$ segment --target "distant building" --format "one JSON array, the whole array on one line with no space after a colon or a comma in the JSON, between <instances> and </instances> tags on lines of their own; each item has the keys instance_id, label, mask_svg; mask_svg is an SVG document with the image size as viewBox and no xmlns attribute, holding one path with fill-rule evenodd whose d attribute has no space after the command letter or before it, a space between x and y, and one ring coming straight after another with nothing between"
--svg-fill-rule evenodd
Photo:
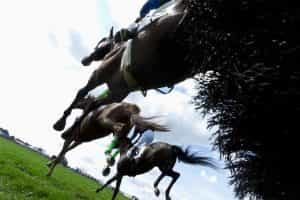
<instances>
[{"instance_id":1,"label":"distant building","mask_svg":"<svg viewBox=\"0 0 300 200\"><path fill-rule=\"evenodd\" d=\"M0 135L6 137L6 138L10 138L10 136L8 130L1 128L0 129Z\"/></svg>"}]
</instances>

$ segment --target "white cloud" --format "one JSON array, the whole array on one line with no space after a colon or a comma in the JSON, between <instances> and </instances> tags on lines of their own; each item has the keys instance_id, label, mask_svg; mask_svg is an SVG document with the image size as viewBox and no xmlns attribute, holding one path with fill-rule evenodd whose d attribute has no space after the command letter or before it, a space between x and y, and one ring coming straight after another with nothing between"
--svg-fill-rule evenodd
<instances>
[{"instance_id":1,"label":"white cloud","mask_svg":"<svg viewBox=\"0 0 300 200\"><path fill-rule=\"evenodd\" d=\"M205 179L210 183L216 183L217 182L217 178L216 175L208 175L206 171L205 170L201 170L201 176Z\"/></svg>"},{"instance_id":2,"label":"white cloud","mask_svg":"<svg viewBox=\"0 0 300 200\"><path fill-rule=\"evenodd\" d=\"M139 15L139 11L145 1L146 0L134 0L134 2L131 0L109 0L108 2L107 0L109 7L111 16L113 21L119 28L122 27L126 27L134 21Z\"/></svg>"},{"instance_id":3,"label":"white cloud","mask_svg":"<svg viewBox=\"0 0 300 200\"><path fill-rule=\"evenodd\" d=\"M167 125L171 128L172 132L170 133L157 133L157 138L161 140L172 142L178 144L192 144L203 145L207 146L209 143L208 139L211 133L206 129L207 124L205 119L200 116L199 113L195 112L194 107L190 102L191 100L191 96L194 95L194 82L191 80L187 80L177 85L175 89L171 93L167 95L163 95L154 91L149 91L147 97L145 98L139 93L132 94L125 100L132 102L138 102L138 104L142 109L142 114L147 116L151 116L162 115L162 118ZM176 141L173 139L176 138Z\"/></svg>"}]
</instances>

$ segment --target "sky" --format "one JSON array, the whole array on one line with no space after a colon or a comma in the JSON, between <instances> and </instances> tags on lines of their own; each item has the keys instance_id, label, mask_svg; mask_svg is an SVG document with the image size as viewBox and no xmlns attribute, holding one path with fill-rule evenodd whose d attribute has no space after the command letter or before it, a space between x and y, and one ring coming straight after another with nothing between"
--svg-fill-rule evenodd
<instances>
[{"instance_id":1,"label":"sky","mask_svg":"<svg viewBox=\"0 0 300 200\"><path fill-rule=\"evenodd\" d=\"M81 67L80 60L91 52L98 41L108 34L109 30L112 25L117 29L127 26L138 16L138 12L145 0L43 0L11 0L9 1L0 1L0 89L1 93L0 102L0 127L8 129L11 134L35 146L43 148L50 155L58 153L62 147L63 141L60 137L60 133L53 130L52 125L61 115L66 107L70 104L77 91L84 86L92 72L100 63L94 63L89 67ZM156 140L183 146L194 145L194 149L199 149L206 155L219 158L218 152L211 152L211 142L209 138L213 130L207 130L207 119L202 117L200 113L195 111L193 106L190 102L192 97L195 93L193 80L189 79L177 85L174 91L166 96L150 90L145 99L140 92L135 92L129 95L124 101L135 103L141 107L143 116L163 115L162 122L166 124L172 129L172 133L156 133ZM235 199L232 191L232 187L228 185L228 172L224 170L216 171L202 167L176 163L175 170L182 174L171 191L171 199L178 200L203 199L208 200L231 200ZM66 154L71 167L79 168L102 181L108 180L100 175L105 162L103 151L112 138L108 137L84 144ZM159 174L159 170L155 169L146 174L132 178L126 177L120 187L123 192L139 197L143 199L164 199L164 191L171 179L165 178L160 185L162 195L158 198L154 195L152 186L154 181ZM67 125L68 127L81 112L75 111L68 120ZM223 166L222 161L218 160L219 164Z\"/></svg>"}]
</instances>

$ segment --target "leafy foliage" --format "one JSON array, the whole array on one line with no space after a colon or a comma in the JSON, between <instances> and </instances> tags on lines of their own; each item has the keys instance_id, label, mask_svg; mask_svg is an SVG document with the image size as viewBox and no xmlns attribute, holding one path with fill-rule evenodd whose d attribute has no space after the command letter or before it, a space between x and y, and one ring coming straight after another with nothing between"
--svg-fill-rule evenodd
<instances>
[{"instance_id":1,"label":"leafy foliage","mask_svg":"<svg viewBox=\"0 0 300 200\"><path fill-rule=\"evenodd\" d=\"M177 37L177 41L184 50L186 55L186 64L193 67L193 74L197 73L198 93L194 98L195 109L200 109L205 113L211 113L209 126L218 126L218 130L213 134L213 145L226 159L226 165L232 174L230 183L234 185L236 196L242 198L248 196L252 199L295 199L298 188L292 178L299 173L294 163L297 156L297 150L296 127L299 120L300 102L300 70L299 66L300 46L300 34L298 30L300 18L300 8L295 1L241 0L186 0L191 11L187 17Z\"/></svg>"}]
</instances>

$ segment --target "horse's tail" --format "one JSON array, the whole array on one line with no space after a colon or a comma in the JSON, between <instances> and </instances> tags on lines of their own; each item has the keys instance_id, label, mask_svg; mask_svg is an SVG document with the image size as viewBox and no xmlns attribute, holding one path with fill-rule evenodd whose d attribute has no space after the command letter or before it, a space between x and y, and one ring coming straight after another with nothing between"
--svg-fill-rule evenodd
<instances>
[{"instance_id":1,"label":"horse's tail","mask_svg":"<svg viewBox=\"0 0 300 200\"><path fill-rule=\"evenodd\" d=\"M133 124L134 124L139 131L143 132L147 130L157 131L166 132L170 131L170 129L165 125L160 124L153 121L153 119L158 118L154 116L152 117L143 117L137 114L136 115L132 115L131 119Z\"/></svg>"},{"instance_id":2,"label":"horse's tail","mask_svg":"<svg viewBox=\"0 0 300 200\"><path fill-rule=\"evenodd\" d=\"M172 147L176 154L179 160L185 163L195 165L200 165L208 167L214 169L218 169L217 165L216 165L214 160L210 157L206 157L197 155L199 153L197 152L192 153L189 146L184 151L181 147L173 145Z\"/></svg>"}]
</instances>

